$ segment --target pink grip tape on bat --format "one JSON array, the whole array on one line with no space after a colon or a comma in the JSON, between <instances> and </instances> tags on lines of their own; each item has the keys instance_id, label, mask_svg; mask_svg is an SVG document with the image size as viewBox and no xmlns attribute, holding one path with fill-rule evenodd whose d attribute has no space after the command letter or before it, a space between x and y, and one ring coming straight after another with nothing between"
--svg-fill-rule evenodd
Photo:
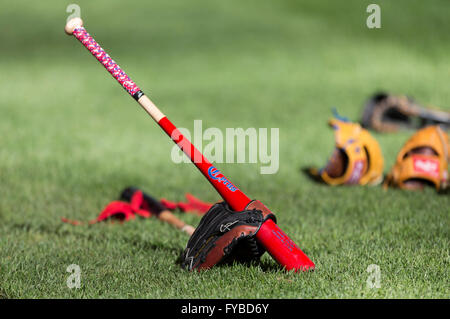
<instances>
[{"instance_id":1,"label":"pink grip tape on bat","mask_svg":"<svg viewBox=\"0 0 450 319\"><path fill-rule=\"evenodd\" d=\"M140 89L117 64L100 46L90 35L82 26L73 30L73 34L96 58L99 62L103 64L108 71L124 88L130 95L134 96Z\"/></svg>"}]
</instances>

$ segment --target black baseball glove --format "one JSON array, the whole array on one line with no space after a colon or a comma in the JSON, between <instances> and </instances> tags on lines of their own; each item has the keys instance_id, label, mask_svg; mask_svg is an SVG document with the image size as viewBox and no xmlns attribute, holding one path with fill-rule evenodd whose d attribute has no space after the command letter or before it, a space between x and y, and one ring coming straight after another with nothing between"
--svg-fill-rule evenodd
<instances>
[{"instance_id":1,"label":"black baseball glove","mask_svg":"<svg viewBox=\"0 0 450 319\"><path fill-rule=\"evenodd\" d=\"M245 210L237 212L232 210L226 203L222 202L216 204L204 215L195 231L189 240L185 249L181 257L181 266L189 270L198 269L207 269L219 264L228 263L233 261L242 262L250 262L258 259L266 251L262 246L257 243L255 237L261 226L268 217L276 221L275 217L260 201L251 201Z\"/></svg>"},{"instance_id":2,"label":"black baseball glove","mask_svg":"<svg viewBox=\"0 0 450 319\"><path fill-rule=\"evenodd\" d=\"M429 125L434 125L439 124L445 130L450 130L450 112L422 106L409 97L403 96L396 96L388 93L380 92L371 97L364 107L361 123L364 128L373 129L379 132L394 132L403 129L419 129Z\"/></svg>"}]
</instances>

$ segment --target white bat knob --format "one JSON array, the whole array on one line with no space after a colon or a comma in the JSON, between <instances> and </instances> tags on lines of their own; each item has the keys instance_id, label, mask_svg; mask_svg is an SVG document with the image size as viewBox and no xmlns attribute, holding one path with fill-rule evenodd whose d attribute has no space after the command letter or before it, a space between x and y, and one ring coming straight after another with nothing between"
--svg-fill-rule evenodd
<instances>
[{"instance_id":1,"label":"white bat knob","mask_svg":"<svg viewBox=\"0 0 450 319\"><path fill-rule=\"evenodd\" d=\"M72 35L74 30L79 27L81 27L83 26L83 22L81 18L77 17L75 17L68 21L65 27L65 30L66 34L71 35Z\"/></svg>"}]
</instances>

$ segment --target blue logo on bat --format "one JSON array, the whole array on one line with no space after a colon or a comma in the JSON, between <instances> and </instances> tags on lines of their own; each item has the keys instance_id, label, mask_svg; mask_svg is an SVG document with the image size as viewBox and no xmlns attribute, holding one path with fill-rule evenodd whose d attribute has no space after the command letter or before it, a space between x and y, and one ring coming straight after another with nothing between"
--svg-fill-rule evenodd
<instances>
[{"instance_id":1,"label":"blue logo on bat","mask_svg":"<svg viewBox=\"0 0 450 319\"><path fill-rule=\"evenodd\" d=\"M211 166L208 170L208 174L211 179L214 180L218 181L220 183L224 184L230 191L235 192L237 189L227 178L223 176L223 175L218 169L213 166Z\"/></svg>"}]
</instances>

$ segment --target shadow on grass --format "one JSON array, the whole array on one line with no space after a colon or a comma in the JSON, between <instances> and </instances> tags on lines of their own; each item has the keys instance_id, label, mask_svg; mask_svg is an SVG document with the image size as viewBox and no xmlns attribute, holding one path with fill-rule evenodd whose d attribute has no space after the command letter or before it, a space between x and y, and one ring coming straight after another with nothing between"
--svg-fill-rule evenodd
<instances>
[{"instance_id":1,"label":"shadow on grass","mask_svg":"<svg viewBox=\"0 0 450 319\"><path fill-rule=\"evenodd\" d=\"M133 239L128 242L135 247L139 247L138 248L146 251L151 250L155 251L160 250L166 251L171 253L174 254L181 255L182 251L181 247L176 247L172 245L167 245L161 242L155 243L147 241Z\"/></svg>"},{"instance_id":2,"label":"shadow on grass","mask_svg":"<svg viewBox=\"0 0 450 319\"><path fill-rule=\"evenodd\" d=\"M313 169L312 166L304 166L306 167L302 167L299 169L301 173L302 173L308 178L312 181L321 184L325 184L319 175L313 174L312 169Z\"/></svg>"},{"instance_id":3,"label":"shadow on grass","mask_svg":"<svg viewBox=\"0 0 450 319\"><path fill-rule=\"evenodd\" d=\"M70 232L72 231L62 229L63 226L55 226L42 224L38 225L34 225L28 222L12 224L11 228L26 232L33 231L44 233L49 235L64 236L72 236L79 239L83 239L94 242L97 242L102 237L91 233ZM135 236L127 236L127 234L123 234L123 238L128 244L140 250L147 251L165 251L170 253L170 254L178 256L175 261L175 264L181 266L182 261L181 257L184 251L184 248L160 242L152 242L140 239ZM255 267L259 268L266 273L275 273L283 271L282 267L272 260L263 260L259 259L243 262L230 259L226 259L213 267L230 267L234 265L242 265L248 267ZM0 299L8 298L8 295L4 294L0 289Z\"/></svg>"},{"instance_id":4,"label":"shadow on grass","mask_svg":"<svg viewBox=\"0 0 450 319\"><path fill-rule=\"evenodd\" d=\"M104 240L103 234L95 234L88 232L74 232L67 230L62 229L63 225L54 227L55 226L42 224L38 225L34 225L28 222L21 223L11 224L11 229L17 229L25 232L34 231L39 232L50 235L55 235L60 237L64 237L71 236L79 239L83 239L94 242L98 242L100 240ZM163 243L159 242L151 242L138 238L134 235L129 235L124 233L121 237L127 244L142 250L146 251L151 250L155 251L159 250L163 250L168 251L174 253L178 253L180 250L180 248ZM75 226L78 227L92 227L92 225L88 226Z\"/></svg>"},{"instance_id":5,"label":"shadow on grass","mask_svg":"<svg viewBox=\"0 0 450 319\"><path fill-rule=\"evenodd\" d=\"M249 261L240 261L228 259L225 259L214 266L214 268L222 268L231 267L237 265L241 265L247 267L255 267L260 268L262 272L269 273L276 273L282 271L281 266L277 264L272 260L260 260L260 259ZM181 267L183 262L182 257L184 250L180 249L178 257L175 263Z\"/></svg>"}]
</instances>

